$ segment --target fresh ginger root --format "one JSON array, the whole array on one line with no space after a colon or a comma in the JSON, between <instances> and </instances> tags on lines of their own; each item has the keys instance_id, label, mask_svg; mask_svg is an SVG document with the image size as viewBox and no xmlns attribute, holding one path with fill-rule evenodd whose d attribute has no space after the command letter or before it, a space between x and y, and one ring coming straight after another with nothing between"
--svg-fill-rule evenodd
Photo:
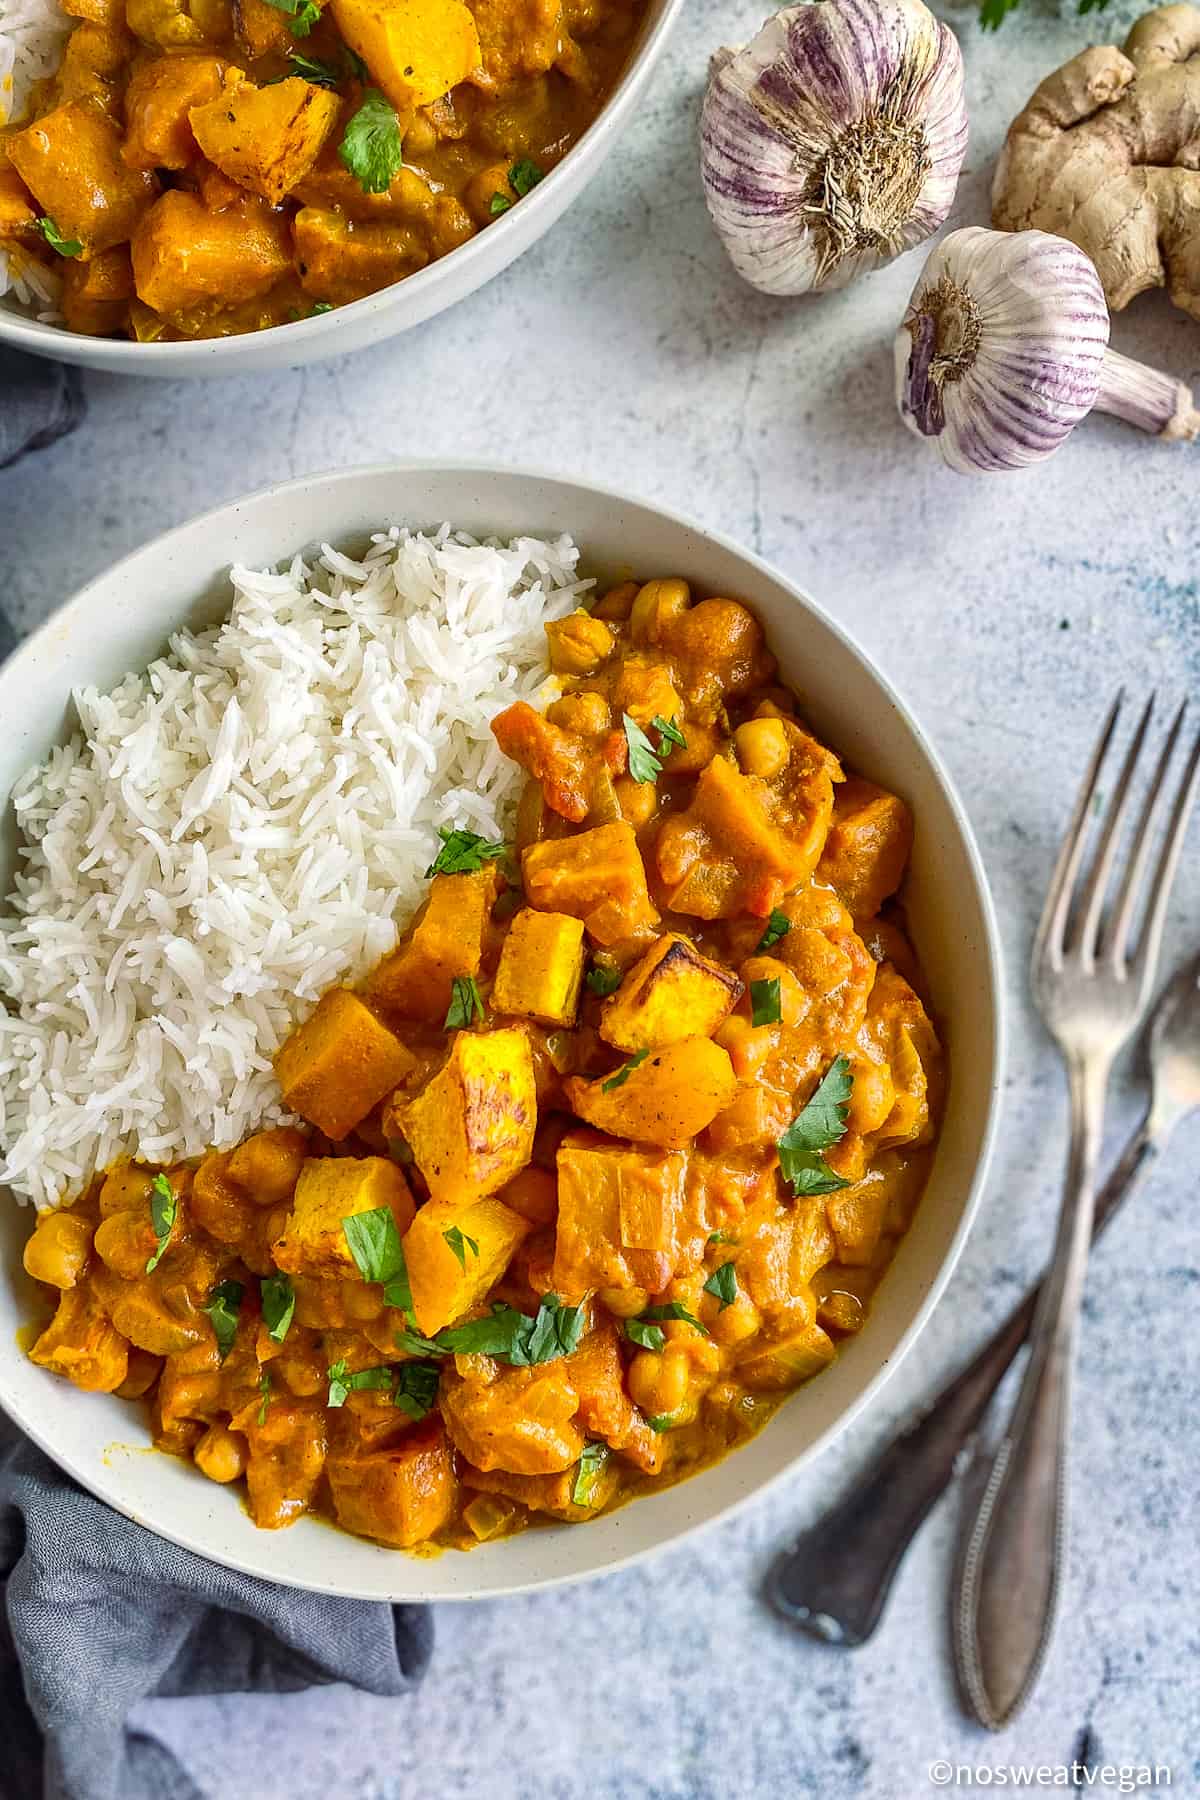
<instances>
[{"instance_id":1,"label":"fresh ginger root","mask_svg":"<svg viewBox=\"0 0 1200 1800\"><path fill-rule=\"evenodd\" d=\"M1111 311L1122 310L1138 293L1165 284L1173 303L1200 319L1200 7L1173 3L1142 16L1130 31L1123 52L1112 45L1085 49L1042 82L1009 130L992 185L993 225L1004 230L1038 229L1072 240L1095 261Z\"/></svg>"}]
</instances>

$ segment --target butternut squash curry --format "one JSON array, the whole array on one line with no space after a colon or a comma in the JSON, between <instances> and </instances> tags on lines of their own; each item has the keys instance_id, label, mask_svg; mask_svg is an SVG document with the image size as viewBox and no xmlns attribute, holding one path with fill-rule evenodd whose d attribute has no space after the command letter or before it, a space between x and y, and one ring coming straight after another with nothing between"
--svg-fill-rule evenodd
<instances>
[{"instance_id":1,"label":"butternut squash curry","mask_svg":"<svg viewBox=\"0 0 1200 1800\"><path fill-rule=\"evenodd\" d=\"M41 1217L25 1251L26 1268L58 1301L30 1354L80 1387L147 1399L156 1442L223 1484L243 1479L255 1523L279 1528L312 1508L388 1546L467 1546L549 1517L575 1522L714 1461L763 1423L786 1393L822 1370L854 1331L922 1192L936 1129L942 1058L894 896L910 853L911 819L903 800L853 775L803 727L753 614L735 599L694 599L682 579L623 585L546 631L561 694L542 715L520 701L494 720L497 742L529 772L512 847L446 828L424 906L409 932L358 989L333 988L276 1054L283 1099L304 1125L266 1130L193 1166L114 1165L79 1202Z\"/></svg>"},{"instance_id":2,"label":"butternut squash curry","mask_svg":"<svg viewBox=\"0 0 1200 1800\"><path fill-rule=\"evenodd\" d=\"M57 73L42 85L30 124L0 135L0 241L23 257L58 266L64 278L62 314L71 331L151 341L239 334L309 316L374 292L448 253L521 201L594 119L616 81L641 20L645 0L61 0L66 13L77 18Z\"/></svg>"}]
</instances>

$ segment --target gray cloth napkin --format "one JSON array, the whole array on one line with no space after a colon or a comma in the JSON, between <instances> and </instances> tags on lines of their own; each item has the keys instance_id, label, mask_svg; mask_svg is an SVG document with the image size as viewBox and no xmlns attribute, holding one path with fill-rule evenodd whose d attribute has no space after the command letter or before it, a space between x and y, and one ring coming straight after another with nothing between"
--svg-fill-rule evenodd
<instances>
[{"instance_id":1,"label":"gray cloth napkin","mask_svg":"<svg viewBox=\"0 0 1200 1800\"><path fill-rule=\"evenodd\" d=\"M28 452L48 447L81 423L86 407L78 370L6 349L0 349L0 468L4 468Z\"/></svg>"},{"instance_id":2,"label":"gray cloth napkin","mask_svg":"<svg viewBox=\"0 0 1200 1800\"><path fill-rule=\"evenodd\" d=\"M281 1694L340 1681L380 1696L398 1696L416 1687L432 1654L432 1623L428 1608L354 1602L282 1588L226 1570L147 1532L81 1490L0 1415L0 1796L13 1800L204 1800L165 1744L153 1736L154 1701L242 1692ZM227 1773L240 1767L235 1731L220 1746L219 1767ZM138 1730L127 1728L128 1714L141 1701Z\"/></svg>"}]
</instances>

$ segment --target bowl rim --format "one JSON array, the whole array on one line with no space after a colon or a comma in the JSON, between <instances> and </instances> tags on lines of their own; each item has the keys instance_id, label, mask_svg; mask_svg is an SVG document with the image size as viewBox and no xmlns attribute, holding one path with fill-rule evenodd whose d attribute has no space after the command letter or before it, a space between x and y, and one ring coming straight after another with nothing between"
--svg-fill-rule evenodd
<instances>
[{"instance_id":1,"label":"bowl rim","mask_svg":"<svg viewBox=\"0 0 1200 1800\"><path fill-rule=\"evenodd\" d=\"M472 264L501 250L485 241L496 231L511 234L518 226L529 235L525 247L531 249L573 197L562 192L578 164L586 165L580 172L580 193L587 180L586 164L600 152L598 142L628 109L656 61L684 0L648 0L639 39L603 106L568 151L520 203L459 246L397 282L325 313L227 337L147 344L117 338L87 339L104 346L106 370L123 373L126 365L159 365L159 373L168 373L170 363L209 344L215 372L240 360L235 345L285 342L300 351L354 321L367 320L400 305L402 295L419 311L421 299L439 286L457 280L466 284L420 314L422 320L434 317L487 282L486 272L476 284L469 279ZM0 295L0 341L36 354L49 355L60 340L80 337L63 326L40 321L8 305L8 295ZM329 342L328 355L338 355L335 342Z\"/></svg>"},{"instance_id":2,"label":"bowl rim","mask_svg":"<svg viewBox=\"0 0 1200 1800\"><path fill-rule=\"evenodd\" d=\"M601 1566L565 1571L530 1580L499 1581L477 1591L468 1585L451 1594L388 1590L386 1584L338 1585L301 1575L276 1576L240 1554L218 1557L188 1529L168 1529L145 1518L121 1495L120 1473L106 1462L94 1468L84 1458L59 1452L37 1422L10 1408L0 1361L0 1407L39 1448L89 1492L140 1526L211 1562L273 1583L337 1597L398 1603L454 1604L539 1592L601 1578L671 1549L725 1522L751 1502L774 1490L829 1449L873 1401L911 1350L948 1286L980 1207L999 1128L1007 1036L1006 990L1000 937L994 904L975 834L953 779L906 701L853 635L789 576L724 532L688 514L602 483L531 465L449 458L432 461L410 458L346 466L272 483L196 514L133 549L88 581L21 642L0 669L0 679L11 676L26 652L48 646L53 636L92 606L96 590L121 578L140 560L163 557L187 534L210 527L288 494L306 494L368 479L450 475L465 483L502 479L578 490L610 506L639 508L712 544L786 591L790 599L815 617L861 665L899 716L940 787L962 845L983 927L986 981L992 1004L988 1107L959 1222L923 1298L894 1348L833 1422L773 1472L712 1513L685 1524L661 1540L622 1552ZM173 627L164 619L164 640ZM703 1480L704 1469L686 1480Z\"/></svg>"}]
</instances>

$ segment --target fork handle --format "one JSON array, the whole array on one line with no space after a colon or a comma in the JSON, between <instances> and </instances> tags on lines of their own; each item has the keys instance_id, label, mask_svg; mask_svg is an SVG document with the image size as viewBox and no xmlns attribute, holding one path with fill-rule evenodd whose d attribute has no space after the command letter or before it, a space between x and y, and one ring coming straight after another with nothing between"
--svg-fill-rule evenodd
<instances>
[{"instance_id":1,"label":"fork handle","mask_svg":"<svg viewBox=\"0 0 1200 1800\"><path fill-rule=\"evenodd\" d=\"M1031 1334L1031 1349L1013 1416L992 1457L984 1492L963 1540L954 1618L956 1663L965 1698L981 1724L999 1730L1018 1712L1034 1687L1051 1638L1065 1551L1066 1483L1071 1388L1076 1332L1094 1213L1094 1187L1109 1059L1074 1055L1069 1060L1072 1142L1053 1258L1042 1288Z\"/></svg>"},{"instance_id":2,"label":"fork handle","mask_svg":"<svg viewBox=\"0 0 1200 1800\"><path fill-rule=\"evenodd\" d=\"M765 1587L772 1604L800 1630L828 1644L851 1649L867 1641L878 1624L895 1577L912 1538L955 1475L960 1460L1004 1376L1030 1333L1041 1285L1034 1286L971 1360L908 1425L889 1442L871 1465L817 1521L776 1558ZM1093 1243L1152 1162L1167 1127L1148 1114L1127 1144L1096 1200Z\"/></svg>"}]
</instances>

